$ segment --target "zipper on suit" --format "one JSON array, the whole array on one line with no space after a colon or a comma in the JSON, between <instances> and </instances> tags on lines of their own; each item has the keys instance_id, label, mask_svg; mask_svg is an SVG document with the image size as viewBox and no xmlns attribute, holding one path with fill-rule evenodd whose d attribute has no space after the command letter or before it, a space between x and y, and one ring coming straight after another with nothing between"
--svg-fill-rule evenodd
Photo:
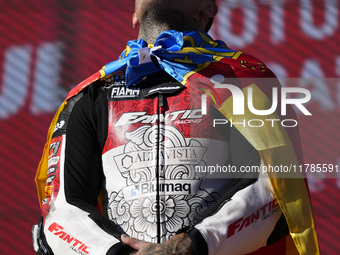
<instances>
[{"instance_id":1,"label":"zipper on suit","mask_svg":"<svg viewBox=\"0 0 340 255\"><path fill-rule=\"evenodd\" d=\"M161 243L161 214L160 208L161 210L161 204L160 206L161 201L160 188L159 190L160 184L160 173L161 169L160 150L161 149L160 142L161 144L160 138L162 137L161 132L161 114L163 114L164 108L163 109L164 103L164 98L162 94L159 94L158 99L158 112L157 133L157 156L156 177L156 186L157 194L156 192L157 210L157 243Z\"/></svg>"}]
</instances>

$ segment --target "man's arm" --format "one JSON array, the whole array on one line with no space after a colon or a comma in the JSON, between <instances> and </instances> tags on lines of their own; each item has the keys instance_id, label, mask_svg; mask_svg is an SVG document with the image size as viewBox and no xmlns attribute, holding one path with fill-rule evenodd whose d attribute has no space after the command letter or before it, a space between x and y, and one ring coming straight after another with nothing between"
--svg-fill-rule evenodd
<instances>
[{"instance_id":1,"label":"man's arm","mask_svg":"<svg viewBox=\"0 0 340 255\"><path fill-rule=\"evenodd\" d=\"M74 254L74 252L99 255L116 254L125 250L125 246L119 241L120 235L107 219L97 211L97 198L102 187L104 177L102 172L101 151L106 137L107 119L107 105L105 97L98 92L93 85L82 93L71 99L64 110L60 115L51 140L47 182L46 187L46 198L42 205L44 219L42 233L46 240L46 244L54 254Z\"/></svg>"}]
</instances>

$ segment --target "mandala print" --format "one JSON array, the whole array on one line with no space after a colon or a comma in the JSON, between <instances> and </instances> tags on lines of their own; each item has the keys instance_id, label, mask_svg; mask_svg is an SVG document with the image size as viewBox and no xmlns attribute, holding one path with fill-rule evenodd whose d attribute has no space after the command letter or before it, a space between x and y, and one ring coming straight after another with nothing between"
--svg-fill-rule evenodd
<instances>
[{"instance_id":1,"label":"mandala print","mask_svg":"<svg viewBox=\"0 0 340 255\"><path fill-rule=\"evenodd\" d=\"M202 159L206 149L200 142L194 139L186 139L178 129L174 127L161 125L161 127L145 125L125 134L126 139L130 141L124 147L124 155L142 155L155 163L145 166L141 164L137 167L132 166L134 163L132 159L126 159L124 156L120 157L122 164L129 171L121 171L122 176L125 178L127 187L134 187L135 184L137 192L138 185L152 186L150 183L156 183L156 166L155 162L160 162L159 177L159 183L165 183L164 190L169 191L169 186L177 191L161 193L161 197L160 201L156 201L156 187L153 187L150 193L145 196L135 196L135 198L127 197L122 188L119 192L112 192L106 202L107 211L109 219L118 226L118 230L140 239L153 242L157 240L158 233L157 228L160 226L162 240L167 240L172 236L180 229L189 225L193 220L194 216L200 214L205 210L216 203L221 196L217 193L212 193L206 190L200 188L201 180L205 177L206 173L195 172L195 165L205 166L206 164ZM196 187L191 195L187 193L184 185L191 188ZM179 163L172 158L176 158L176 152L181 157L183 162ZM161 152L157 158L154 154L157 150ZM182 184L187 181L191 184ZM135 195L133 188L131 194ZM161 190L161 186L157 187Z\"/></svg>"}]
</instances>

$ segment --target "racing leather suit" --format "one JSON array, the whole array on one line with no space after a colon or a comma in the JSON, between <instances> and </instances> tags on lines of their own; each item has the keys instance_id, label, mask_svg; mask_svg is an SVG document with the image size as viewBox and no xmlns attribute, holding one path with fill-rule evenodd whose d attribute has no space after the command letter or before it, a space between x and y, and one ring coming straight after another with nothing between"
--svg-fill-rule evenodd
<instances>
[{"instance_id":1,"label":"racing leather suit","mask_svg":"<svg viewBox=\"0 0 340 255\"><path fill-rule=\"evenodd\" d=\"M205 77L274 77L270 70L256 59L246 54L240 54L234 59L213 63L209 67L192 75L185 87L163 71L149 75L133 86L126 89L124 73L110 75L72 93L68 97L68 104L58 117L49 147L48 176L46 183L46 197L42 204L43 225L40 230L46 241L45 245L55 254L121 254L128 248L120 242L120 233L151 242L162 242L181 232L186 232L192 240L196 254L247 254L274 243L289 233L286 222L268 178L258 173L241 173L240 168L247 166L260 166L261 160L259 153L233 125L214 125L214 119L227 120L212 98L208 97L207 114L202 114L201 103L202 89L212 87L214 80ZM227 90L218 95L222 102L231 95ZM100 202L101 213L97 206L97 197Z\"/></svg>"}]
</instances>

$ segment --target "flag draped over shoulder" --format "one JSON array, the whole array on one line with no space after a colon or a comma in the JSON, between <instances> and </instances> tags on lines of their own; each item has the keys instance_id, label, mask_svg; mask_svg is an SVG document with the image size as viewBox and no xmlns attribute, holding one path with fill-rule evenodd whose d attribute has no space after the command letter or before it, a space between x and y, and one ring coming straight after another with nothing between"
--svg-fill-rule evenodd
<instances>
[{"instance_id":1,"label":"flag draped over shoulder","mask_svg":"<svg viewBox=\"0 0 340 255\"><path fill-rule=\"evenodd\" d=\"M241 58L242 53L228 48L224 42L218 40L214 41L210 36L203 32L187 32L167 31L160 34L155 43L150 45L141 39L137 41L129 41L126 47L117 60L110 63L72 89L55 115L48 132L47 142L35 177L40 203L45 197L45 187L47 175L49 151L49 146L52 136L54 127L57 122L60 113L67 104L68 100L79 93L82 89L97 80L115 74L125 73L126 87L132 86L145 76L163 70L185 86L191 76L209 67L212 63L222 61L226 63L226 59L230 59L231 62ZM301 254L307 255L312 254L319 254L316 234L308 190L302 175L297 178L278 178L275 173L270 173L271 182L277 199L286 218L290 232L289 247ZM287 133L284 127L277 125L273 128L267 127L273 123L269 122L265 126L251 129L238 125L234 125L259 152L264 165L284 165L291 164L300 165L299 161L295 153L291 138ZM269 100L263 92L263 88L258 84L252 84L253 94L258 110L266 109ZM222 114L234 123L241 122L238 115L233 115L232 106L232 96L222 101L219 109ZM270 116L256 116L248 111L242 117L247 120L264 117L268 119L278 119L281 117L274 113ZM245 99L247 96L247 91L244 87ZM286 246L287 253L281 254L294 254L287 250Z\"/></svg>"},{"instance_id":2,"label":"flag draped over shoulder","mask_svg":"<svg viewBox=\"0 0 340 255\"><path fill-rule=\"evenodd\" d=\"M235 115L233 112L233 98L231 97L224 101L219 109L229 121L233 122L235 126L260 154L262 164L269 169L274 166L297 167L303 164L300 140L298 129L294 128L290 130L286 130L279 122L267 122L266 120L279 120L282 118L276 111L269 115L262 116L256 115L246 108L244 115ZM284 248L290 247L290 251L282 254L319 254L317 238L308 189L303 174L299 171L292 170L290 174L278 171L268 171L268 175L270 179L276 197L285 216L290 232L290 237L286 239L287 244ZM273 105L263 91L267 90L266 83L257 82L259 83L249 85L243 88L243 94L247 102L249 87L252 91L252 100L257 110L267 110L269 105ZM247 123L255 119L258 121L263 121L264 125L260 127L249 126L240 124L243 122ZM264 251L264 254L272 254L268 246L268 251ZM295 246L299 253L291 252ZM296 119L294 111L290 116ZM296 246L291 245L291 238ZM262 254L256 252L253 254ZM280 86L277 80L276 83Z\"/></svg>"},{"instance_id":3,"label":"flag draped over shoulder","mask_svg":"<svg viewBox=\"0 0 340 255\"><path fill-rule=\"evenodd\" d=\"M203 69L208 67L210 63L219 61L225 58L236 59L243 53L229 49L223 41L218 40L214 40L207 34L203 32L179 32L172 30L161 33L154 44L147 44L143 39L128 41L126 49L122 52L117 60L107 64L100 70L82 82L69 93L66 99L67 100L71 97L96 80L103 78L112 74L125 73L126 83L127 87L132 86L142 78L149 74L164 70L178 81L184 85L186 84L189 77Z\"/></svg>"}]
</instances>

